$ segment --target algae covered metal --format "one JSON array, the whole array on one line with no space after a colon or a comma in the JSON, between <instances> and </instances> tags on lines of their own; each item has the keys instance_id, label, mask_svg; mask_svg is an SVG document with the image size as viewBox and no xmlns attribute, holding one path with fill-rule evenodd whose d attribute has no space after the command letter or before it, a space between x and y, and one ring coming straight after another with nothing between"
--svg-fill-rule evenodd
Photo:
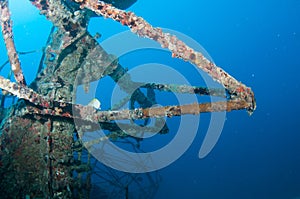
<instances>
[{"instance_id":1,"label":"algae covered metal","mask_svg":"<svg viewBox=\"0 0 300 199\"><path fill-rule=\"evenodd\" d=\"M245 109L251 114L256 108L254 95L251 89L235 79L200 53L189 47L175 36L164 32L159 28L154 28L142 18L131 12L122 10L133 4L136 0L121 1L73 0L29 0L53 25L51 32L43 53L37 76L31 84L27 85L22 69L26 70L26 66L21 66L14 43L8 0L0 0L0 10L2 33L7 50L9 60L16 82L12 82L8 79L0 76L0 85L3 97L17 96L19 101L7 108L1 107L0 166L0 192L4 197L15 198L89 198L96 188L105 195L108 188L104 188L104 183L98 186L92 183L93 175L107 175L106 169L99 169L94 158L89 154L89 150L92 145L109 139L115 140L128 138L145 129L134 128L129 124L124 124L122 128L116 124L114 120L145 120L152 118L170 117L186 114L199 114L204 112L227 111ZM132 81L126 70L114 55L108 54L87 30L90 19L98 16L112 19L130 28L132 32L142 37L146 37L155 41L172 52L172 57L188 61L210 75L214 80L223 85L226 90L184 85L151 83L142 84ZM130 93L132 87L147 88L147 95L137 88L125 101L139 104L139 108L132 105L129 109L119 110L115 108L108 110L101 110L92 106L87 106L76 104L74 94L78 85L83 85L84 89L88 91L90 82L95 81L108 76L117 83L123 77L123 83L119 85L125 92ZM156 102L154 90L166 92L193 93L204 95L218 96L227 100L226 101L152 107ZM126 174L129 176L121 192L128 198L128 188L131 183L139 183L139 179L147 179L142 182L154 190L143 192L145 198L147 193L152 195L157 187L157 175L143 174ZM81 138L86 132L102 128L109 132L106 136L84 143ZM163 123L161 128L151 127L146 128L147 132L156 131L163 134L168 132L167 124Z\"/></svg>"}]
</instances>

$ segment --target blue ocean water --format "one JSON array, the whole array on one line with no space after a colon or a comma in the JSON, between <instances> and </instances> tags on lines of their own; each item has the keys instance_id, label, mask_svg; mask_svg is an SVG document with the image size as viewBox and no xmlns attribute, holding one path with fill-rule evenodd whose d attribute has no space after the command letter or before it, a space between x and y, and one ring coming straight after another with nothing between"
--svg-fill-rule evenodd
<instances>
[{"instance_id":1,"label":"blue ocean water","mask_svg":"<svg viewBox=\"0 0 300 199\"><path fill-rule=\"evenodd\" d=\"M257 109L250 118L244 110L226 113L226 120L218 142L206 157L199 159L198 153L209 124L210 114L205 114L201 117L198 132L193 142L187 151L177 160L159 171L162 178L155 198L205 198L209 199L222 198L296 199L300 197L300 121L299 116L300 84L299 80L300 68L300 0L294 0L239 1L233 0L223 1L219 0L203 1L190 0L182 1L138 0L133 6L128 9L141 16L154 26L170 29L187 35L202 45L214 62L237 79L253 89L257 102ZM26 0L11 0L10 4L14 25L14 37L18 51L42 50L52 25ZM167 64L181 73L194 85L198 82L198 76L194 76L194 65L178 61L173 61L162 53L148 51L134 53L119 59L131 69L135 66L152 62ZM128 29L114 21L102 18L92 20L89 29L92 34L101 33L100 43L113 36ZM25 75L28 82L32 81L35 76L40 59L41 51L20 56ZM110 107L106 97L110 92L111 84L98 92L104 108ZM0 51L0 64L7 60L5 48L1 36ZM173 104L172 97L164 97L159 93L160 104ZM169 140L158 143L145 143L151 146L160 146ZM179 121L175 118L167 123L173 125ZM8 74L8 69L4 68L0 75ZM167 74L161 74L169 81ZM186 134L191 133L186 128ZM161 140L167 139L162 136Z\"/></svg>"}]
</instances>

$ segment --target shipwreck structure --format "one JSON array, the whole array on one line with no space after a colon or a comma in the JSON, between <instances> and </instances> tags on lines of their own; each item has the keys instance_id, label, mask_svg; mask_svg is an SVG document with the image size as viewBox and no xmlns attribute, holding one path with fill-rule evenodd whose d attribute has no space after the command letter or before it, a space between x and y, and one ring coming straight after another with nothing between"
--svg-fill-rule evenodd
<instances>
[{"instance_id":1,"label":"shipwreck structure","mask_svg":"<svg viewBox=\"0 0 300 199\"><path fill-rule=\"evenodd\" d=\"M159 28L154 28L142 18L137 16L133 12L123 11L136 1L134 0L119 1L77 0L29 0L53 25L38 70L38 74L35 79L29 86L26 82L13 40L12 23L8 6L8 0L0 0L0 18L3 38L6 45L9 61L16 83L0 76L0 87L2 91L0 138L0 192L2 198L89 198L93 190L92 177L95 173L106 172L97 167L95 161L86 150L87 146L83 145L81 138L85 131L99 127L108 130L107 139L124 139L131 136L130 127L125 131L113 122L119 120L141 119L178 116L185 114L199 114L203 112L228 111L245 109L251 114L256 108L254 95L251 89L235 79L219 67L191 48L174 36L164 32ZM134 33L141 37L146 37L160 43L162 47L171 50L173 58L179 58L189 62L207 73L216 81L225 87L226 93L213 89L180 85L173 85L150 83L143 85L149 91L147 96L137 88L128 100L138 103L139 107L132 106L125 110L100 110L93 107L74 104L74 93L77 85L83 85L88 90L89 83L106 76L110 77L116 82L127 73L114 56L107 53L99 44L95 38L88 33L87 28L90 18L99 16L112 19L127 27ZM159 90L169 92L194 93L202 95L215 95L224 97L226 101L204 103L200 104L174 105L150 108L156 102L153 90ZM10 96L18 97L18 101L6 109L3 105L3 101ZM120 87L126 92L134 82L128 77ZM128 198L129 180L123 188L124 195ZM105 199L105 187L98 186L99 190ZM159 133L167 133L169 128L165 125ZM74 119L81 122L80 127L75 128ZM153 185L156 181L150 176L145 176ZM130 178L137 182L138 177L129 174Z\"/></svg>"}]
</instances>

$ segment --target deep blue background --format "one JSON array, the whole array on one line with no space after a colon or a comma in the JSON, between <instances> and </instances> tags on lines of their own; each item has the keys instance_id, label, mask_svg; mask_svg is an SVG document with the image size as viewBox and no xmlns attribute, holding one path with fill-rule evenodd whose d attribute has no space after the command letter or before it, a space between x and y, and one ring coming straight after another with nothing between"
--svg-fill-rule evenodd
<instances>
[{"instance_id":1,"label":"deep blue background","mask_svg":"<svg viewBox=\"0 0 300 199\"><path fill-rule=\"evenodd\" d=\"M197 41L205 48L216 63L232 75L253 89L257 100L257 109L250 118L245 111L237 111L228 113L226 122L219 141L211 153L203 159L198 159L198 151L203 139L203 132L199 132L190 149L178 160L160 171L163 179L160 185L156 198L244 198L279 199L284 198L291 199L300 198L300 122L299 113L300 89L299 85L300 65L300 0L268 0L262 1L212 0L208 1L194 0L177 1L165 0L140 0L129 9L142 16L154 26L164 27L184 33ZM16 45L19 51L24 51L41 49L45 43L51 26L27 1L11 0L11 4L13 16ZM102 34L101 41L112 35L127 29L119 24L108 19L100 19L93 22L90 28L91 32L96 30ZM40 58L40 53L20 56L28 83L34 78ZM7 60L5 50L1 37L0 64ZM1 75L7 74L7 70L2 70Z\"/></svg>"}]
</instances>

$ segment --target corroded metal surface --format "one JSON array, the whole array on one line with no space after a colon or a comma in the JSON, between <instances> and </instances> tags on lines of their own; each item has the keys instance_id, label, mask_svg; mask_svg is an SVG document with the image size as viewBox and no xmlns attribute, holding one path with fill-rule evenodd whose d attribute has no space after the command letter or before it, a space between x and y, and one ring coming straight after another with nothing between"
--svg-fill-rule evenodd
<instances>
[{"instance_id":1,"label":"corroded metal surface","mask_svg":"<svg viewBox=\"0 0 300 199\"><path fill-rule=\"evenodd\" d=\"M0 1L0 20L2 29L2 33L5 43L6 46L8 50L7 55L8 53L10 64L11 64L11 68L14 74L16 81L20 83L21 84L26 85L26 82L22 71L21 66L15 46L13 39L12 25L12 21L10 18L10 14L8 6L8 1Z\"/></svg>"},{"instance_id":2,"label":"corroded metal surface","mask_svg":"<svg viewBox=\"0 0 300 199\"><path fill-rule=\"evenodd\" d=\"M209 60L199 52L196 51L188 46L180 40L175 36L168 33L164 33L160 28L155 28L141 17L136 16L133 12L127 12L116 8L112 6L101 1L91 0L74 0L80 4L82 8L87 8L94 11L95 13L106 18L110 18L130 28L132 32L142 37L146 37L154 40L161 44L162 48L168 48L172 53L172 57L177 57L192 63L208 74L216 81L223 85L228 91L231 95L231 97L240 100L245 100L248 104L246 108L250 114L255 110L256 104L254 94L250 88L238 81L222 69Z\"/></svg>"},{"instance_id":3,"label":"corroded metal surface","mask_svg":"<svg viewBox=\"0 0 300 199\"><path fill-rule=\"evenodd\" d=\"M159 131L155 127L133 128L128 124L124 124L122 130L113 120L127 119L128 120L179 116L185 114L199 114L205 112L228 111L246 109L251 114L255 109L255 102L254 95L250 88L239 82L223 70L209 61L200 53L195 51L174 36L162 32L160 28L154 28L142 18L131 12L127 12L116 8L106 3L111 3L120 8L126 8L136 0L120 1L109 1L104 2L95 0L29 0L54 26L44 51L44 55L40 65L40 72L30 86L26 86L20 65L13 41L11 22L6 0L0 0L2 29L12 69L15 73L16 84L0 75L0 88L4 91L18 97L19 101L6 110L1 106L0 167L0 192L9 198L88 198L92 189L91 176L94 173L90 155L84 156L85 150L79 135L88 130L102 128L111 132L106 136L87 143L91 144L107 139L123 139L141 131L168 133L167 125ZM137 35L153 39L172 52L173 56L189 61L209 74L226 88L227 94L217 89L166 84L150 83L139 86L149 90L146 96L139 88L128 98L123 101L131 101L131 107L127 110L98 110L93 107L73 104L77 85L84 85L85 90L89 90L89 83L109 75L116 83L122 78L123 83L119 85L126 93L132 93L132 88L141 83L133 82L127 72L120 64L115 56L108 54L86 30L90 18L97 14L107 18L111 18L127 26ZM193 93L223 97L226 101L197 104L177 105L149 108L156 103L154 89L169 92ZM79 120L82 125L79 130L75 128L74 119ZM139 108L134 107L135 102L139 103Z\"/></svg>"}]
</instances>

